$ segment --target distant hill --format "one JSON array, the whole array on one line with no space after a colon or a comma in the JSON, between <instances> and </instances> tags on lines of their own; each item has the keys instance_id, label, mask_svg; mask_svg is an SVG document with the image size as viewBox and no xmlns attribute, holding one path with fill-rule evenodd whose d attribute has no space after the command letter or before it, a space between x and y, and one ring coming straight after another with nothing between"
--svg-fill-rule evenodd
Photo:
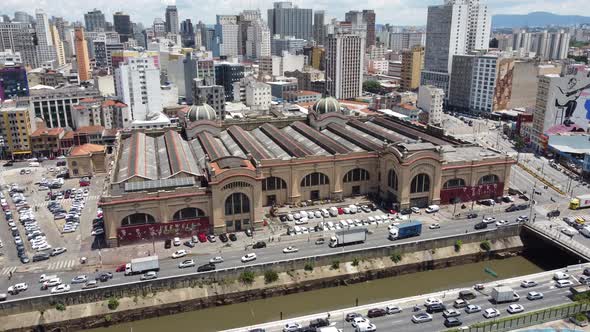
<instances>
[{"instance_id":1,"label":"distant hill","mask_svg":"<svg viewBox=\"0 0 590 332\"><path fill-rule=\"evenodd\" d=\"M564 26L585 23L590 23L590 17L575 15L559 15L546 12L534 12L524 15L494 15L492 19L492 24L493 28L515 28L528 26L531 27L540 27L550 25L559 25Z\"/></svg>"}]
</instances>

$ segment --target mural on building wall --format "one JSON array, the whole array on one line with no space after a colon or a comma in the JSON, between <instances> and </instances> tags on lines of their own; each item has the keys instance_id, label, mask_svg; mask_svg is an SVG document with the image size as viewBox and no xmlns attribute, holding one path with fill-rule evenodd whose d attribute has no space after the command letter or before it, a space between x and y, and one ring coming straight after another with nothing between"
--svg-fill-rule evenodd
<instances>
[{"instance_id":1,"label":"mural on building wall","mask_svg":"<svg viewBox=\"0 0 590 332\"><path fill-rule=\"evenodd\" d=\"M511 99L512 85L514 66L514 59L510 58L498 59L497 70L498 72L497 77L495 91L493 99L493 111L504 110L509 109L508 105Z\"/></svg>"},{"instance_id":2,"label":"mural on building wall","mask_svg":"<svg viewBox=\"0 0 590 332\"><path fill-rule=\"evenodd\" d=\"M568 75L553 79L552 78L547 104L544 127L548 134L566 131L587 131L590 120L590 71L580 71L576 74Z\"/></svg>"},{"instance_id":3,"label":"mural on building wall","mask_svg":"<svg viewBox=\"0 0 590 332\"><path fill-rule=\"evenodd\" d=\"M121 227L117 229L117 238L120 245L126 243L170 239L174 237L189 237L200 232L210 233L209 217L202 217L193 219L174 222L147 224L133 226Z\"/></svg>"}]
</instances>

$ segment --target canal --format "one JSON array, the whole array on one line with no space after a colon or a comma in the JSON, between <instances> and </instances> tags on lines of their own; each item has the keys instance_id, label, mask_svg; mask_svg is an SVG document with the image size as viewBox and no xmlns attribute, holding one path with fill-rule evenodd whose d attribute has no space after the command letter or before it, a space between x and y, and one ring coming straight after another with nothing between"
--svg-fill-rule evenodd
<instances>
[{"instance_id":1,"label":"canal","mask_svg":"<svg viewBox=\"0 0 590 332\"><path fill-rule=\"evenodd\" d=\"M133 322L92 330L96 332L127 332L131 331L158 332L168 329L192 331L216 331L270 321L279 319L282 311L283 318L295 317L308 314L355 306L357 299L359 305L422 294L440 290L461 287L468 287L476 283L535 273L564 266L564 260L554 259L549 261L537 252L534 259L527 255L475 263L435 270L409 274L345 286L330 288L230 305ZM490 269L497 274L497 279L485 271Z\"/></svg>"}]
</instances>

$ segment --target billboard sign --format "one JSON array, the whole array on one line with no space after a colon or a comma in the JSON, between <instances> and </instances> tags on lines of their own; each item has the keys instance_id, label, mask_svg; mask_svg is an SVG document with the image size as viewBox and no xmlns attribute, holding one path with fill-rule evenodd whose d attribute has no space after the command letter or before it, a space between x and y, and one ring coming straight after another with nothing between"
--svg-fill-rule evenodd
<instances>
[{"instance_id":1,"label":"billboard sign","mask_svg":"<svg viewBox=\"0 0 590 332\"><path fill-rule=\"evenodd\" d=\"M589 126L590 118L590 71L579 71L575 74L567 75L561 77L553 76L550 79L550 84L548 93L544 123L544 133L551 135L562 132L581 131L587 131Z\"/></svg>"},{"instance_id":2,"label":"billboard sign","mask_svg":"<svg viewBox=\"0 0 590 332\"><path fill-rule=\"evenodd\" d=\"M120 244L135 242L169 239L175 237L189 237L200 232L208 233L210 229L208 216L199 218L162 223L147 224L122 227L117 228L117 238Z\"/></svg>"}]
</instances>

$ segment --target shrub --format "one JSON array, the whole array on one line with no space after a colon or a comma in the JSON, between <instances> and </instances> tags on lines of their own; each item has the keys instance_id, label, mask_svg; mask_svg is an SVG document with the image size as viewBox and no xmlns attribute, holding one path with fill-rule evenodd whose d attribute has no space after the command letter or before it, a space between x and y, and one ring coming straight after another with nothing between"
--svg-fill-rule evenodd
<instances>
[{"instance_id":1,"label":"shrub","mask_svg":"<svg viewBox=\"0 0 590 332\"><path fill-rule=\"evenodd\" d=\"M390 255L390 259L395 263L397 263L401 261L402 260L402 256L400 252L396 251L395 251Z\"/></svg>"},{"instance_id":2,"label":"shrub","mask_svg":"<svg viewBox=\"0 0 590 332\"><path fill-rule=\"evenodd\" d=\"M331 265L331 269L339 269L340 262L338 261L333 261Z\"/></svg>"},{"instance_id":3,"label":"shrub","mask_svg":"<svg viewBox=\"0 0 590 332\"><path fill-rule=\"evenodd\" d=\"M66 307L64 303L63 303L60 302L55 305L56 310L61 311L65 311L66 309Z\"/></svg>"},{"instance_id":4,"label":"shrub","mask_svg":"<svg viewBox=\"0 0 590 332\"><path fill-rule=\"evenodd\" d=\"M304 267L304 270L307 271L313 271L314 268L312 264L310 263L306 263Z\"/></svg>"},{"instance_id":5,"label":"shrub","mask_svg":"<svg viewBox=\"0 0 590 332\"><path fill-rule=\"evenodd\" d=\"M277 272L276 272L272 270L266 270L264 274L264 278L266 283L271 283L277 281L279 277Z\"/></svg>"},{"instance_id":6,"label":"shrub","mask_svg":"<svg viewBox=\"0 0 590 332\"><path fill-rule=\"evenodd\" d=\"M244 284L252 284L254 280L255 276L256 275L252 272L250 271L246 271L241 273L238 279L241 282Z\"/></svg>"},{"instance_id":7,"label":"shrub","mask_svg":"<svg viewBox=\"0 0 590 332\"><path fill-rule=\"evenodd\" d=\"M119 304L119 302L117 298L112 297L108 299L108 308L111 310L116 310L118 308Z\"/></svg>"},{"instance_id":8,"label":"shrub","mask_svg":"<svg viewBox=\"0 0 590 332\"><path fill-rule=\"evenodd\" d=\"M455 244L454 245L455 251L457 252L461 250L462 244L462 240L456 240Z\"/></svg>"},{"instance_id":9,"label":"shrub","mask_svg":"<svg viewBox=\"0 0 590 332\"><path fill-rule=\"evenodd\" d=\"M491 244L489 240L485 240L480 243L480 247L481 249L489 252L491 249Z\"/></svg>"},{"instance_id":10,"label":"shrub","mask_svg":"<svg viewBox=\"0 0 590 332\"><path fill-rule=\"evenodd\" d=\"M112 316L110 314L106 314L104 318L106 322L111 322L112 320Z\"/></svg>"},{"instance_id":11,"label":"shrub","mask_svg":"<svg viewBox=\"0 0 590 332\"><path fill-rule=\"evenodd\" d=\"M577 320L579 322L583 322L588 320L585 314L581 312L579 313L578 313L573 316L575 320Z\"/></svg>"},{"instance_id":12,"label":"shrub","mask_svg":"<svg viewBox=\"0 0 590 332\"><path fill-rule=\"evenodd\" d=\"M352 262L352 266L357 266L361 263L360 262L358 258L354 258Z\"/></svg>"}]
</instances>

